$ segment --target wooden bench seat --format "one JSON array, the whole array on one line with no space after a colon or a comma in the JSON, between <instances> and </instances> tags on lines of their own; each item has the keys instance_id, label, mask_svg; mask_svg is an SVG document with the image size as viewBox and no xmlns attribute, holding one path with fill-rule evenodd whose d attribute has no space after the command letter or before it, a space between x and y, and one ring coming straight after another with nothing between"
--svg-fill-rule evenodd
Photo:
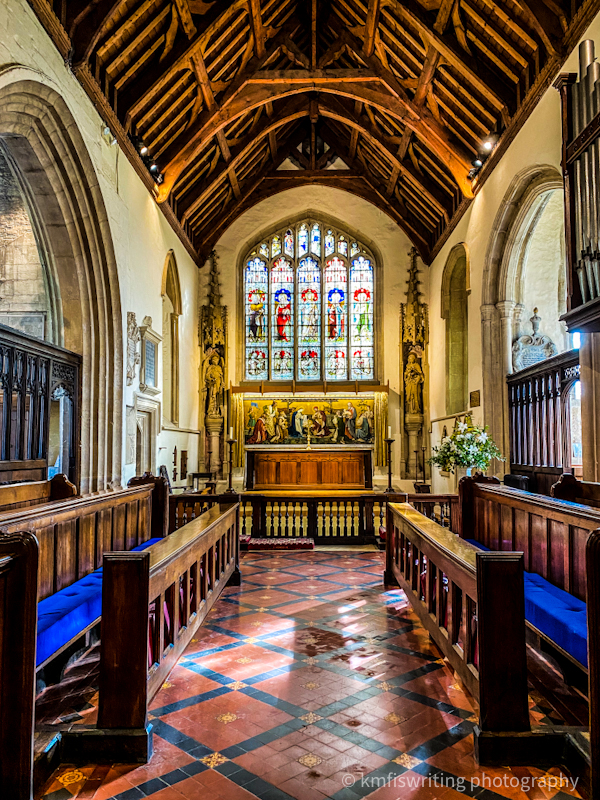
<instances>
[{"instance_id":1,"label":"wooden bench seat","mask_svg":"<svg viewBox=\"0 0 600 800\"><path fill-rule=\"evenodd\" d=\"M564 654L573 659L587 669L588 664L587 645L587 606L585 602L557 587L538 574L524 571L525 618L529 627L548 642L559 648ZM479 549L489 552L491 550L473 539L465 539L471 544Z\"/></svg>"},{"instance_id":2,"label":"wooden bench seat","mask_svg":"<svg viewBox=\"0 0 600 800\"><path fill-rule=\"evenodd\" d=\"M99 568L65 588L39 602L38 607L36 661L36 670L42 668L92 628L100 622L102 602L102 579L103 569ZM142 551L161 541L161 538L153 538L133 548L131 552Z\"/></svg>"},{"instance_id":3,"label":"wooden bench seat","mask_svg":"<svg viewBox=\"0 0 600 800\"><path fill-rule=\"evenodd\" d=\"M12 511L16 509L29 507L68 499L78 494L76 486L70 482L64 474L57 474L51 480L26 482L0 485L0 513Z\"/></svg>"}]
</instances>

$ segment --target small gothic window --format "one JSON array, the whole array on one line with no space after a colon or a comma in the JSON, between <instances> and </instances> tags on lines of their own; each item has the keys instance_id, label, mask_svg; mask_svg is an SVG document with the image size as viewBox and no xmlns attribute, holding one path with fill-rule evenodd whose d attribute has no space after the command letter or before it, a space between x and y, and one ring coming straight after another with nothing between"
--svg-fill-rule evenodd
<instances>
[{"instance_id":1,"label":"small gothic window","mask_svg":"<svg viewBox=\"0 0 600 800\"><path fill-rule=\"evenodd\" d=\"M245 381L375 380L374 329L375 263L371 252L344 232L323 227L320 223L306 220L272 235L270 251L263 245L251 249L244 262L245 344Z\"/></svg>"}]
</instances>

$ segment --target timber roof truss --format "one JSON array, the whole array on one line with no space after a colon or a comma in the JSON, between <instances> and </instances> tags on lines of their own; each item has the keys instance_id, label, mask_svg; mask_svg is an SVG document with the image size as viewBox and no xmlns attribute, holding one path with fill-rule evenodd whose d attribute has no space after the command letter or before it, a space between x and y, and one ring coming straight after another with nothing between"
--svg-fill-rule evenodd
<instances>
[{"instance_id":1,"label":"timber roof truss","mask_svg":"<svg viewBox=\"0 0 600 800\"><path fill-rule=\"evenodd\" d=\"M323 184L341 188L371 201L402 227L427 263L434 256L600 6L598 0L258 0L28 0L192 255L202 263L228 226L254 203L293 186ZM473 177L472 164L487 139L496 147L477 176ZM142 142L159 169L160 184L139 152Z\"/></svg>"}]
</instances>

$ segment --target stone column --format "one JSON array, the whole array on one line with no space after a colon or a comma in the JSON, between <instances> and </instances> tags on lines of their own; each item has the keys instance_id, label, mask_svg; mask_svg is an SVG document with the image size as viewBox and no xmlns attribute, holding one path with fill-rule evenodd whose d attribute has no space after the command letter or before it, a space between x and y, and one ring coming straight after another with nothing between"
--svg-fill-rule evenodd
<instances>
[{"instance_id":1,"label":"stone column","mask_svg":"<svg viewBox=\"0 0 600 800\"><path fill-rule=\"evenodd\" d=\"M406 479L417 480L418 476L417 465L417 458L421 451L420 449L419 434L423 427L424 418L422 414L407 414L405 416L405 424L404 426L408 436L408 450L406 462Z\"/></svg>"},{"instance_id":2,"label":"stone column","mask_svg":"<svg viewBox=\"0 0 600 800\"><path fill-rule=\"evenodd\" d=\"M224 423L223 416L207 415L205 418L205 426L210 438L210 458L209 467L210 471L215 471L217 475L221 475L221 470L222 464L220 454L220 438Z\"/></svg>"}]
</instances>

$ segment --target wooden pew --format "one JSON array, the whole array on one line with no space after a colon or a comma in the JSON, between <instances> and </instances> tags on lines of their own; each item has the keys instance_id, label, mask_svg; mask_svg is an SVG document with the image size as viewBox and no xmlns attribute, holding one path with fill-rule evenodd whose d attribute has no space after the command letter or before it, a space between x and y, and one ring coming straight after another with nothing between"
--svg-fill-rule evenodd
<instances>
[{"instance_id":1,"label":"wooden pew","mask_svg":"<svg viewBox=\"0 0 600 800\"><path fill-rule=\"evenodd\" d=\"M522 552L482 552L408 506L392 504L388 506L385 582L389 585L399 584L425 627L443 654L479 703L479 721L474 730L475 757L484 766L534 766L545 768L561 765L581 780L577 788L590 798L600 797L600 764L598 758L600 739L600 641L597 633L600 622L600 529L589 535L587 551L589 580L588 587L590 654L590 701L592 748L584 729L547 725L532 728L529 719L524 606L524 557ZM590 781L594 782L594 790L589 792Z\"/></svg>"},{"instance_id":2,"label":"wooden pew","mask_svg":"<svg viewBox=\"0 0 600 800\"><path fill-rule=\"evenodd\" d=\"M0 512L5 512L19 508L34 506L67 499L77 495L77 489L64 474L57 474L50 480L19 483L0 485Z\"/></svg>"},{"instance_id":3,"label":"wooden pew","mask_svg":"<svg viewBox=\"0 0 600 800\"><path fill-rule=\"evenodd\" d=\"M560 478L558 482L551 487L551 496L557 499L564 500L596 508L600 508L600 484L594 482L580 481L573 475L569 473L564 473Z\"/></svg>"},{"instance_id":4,"label":"wooden pew","mask_svg":"<svg viewBox=\"0 0 600 800\"><path fill-rule=\"evenodd\" d=\"M524 555L527 623L529 639L536 649L552 656L562 671L567 682L585 691L587 683L587 659L585 609L587 576L585 556L587 542L591 532L600 526L600 509L488 483L482 483L480 478L463 478L459 485L462 538L476 541L486 548L502 551L522 551Z\"/></svg>"},{"instance_id":5,"label":"wooden pew","mask_svg":"<svg viewBox=\"0 0 600 800\"><path fill-rule=\"evenodd\" d=\"M105 553L103 565L102 616L98 723L95 729L74 725L65 742L64 760L77 762L148 761L152 753L152 740L147 717L148 706L226 586L240 584L239 559L239 503L228 505L216 505L147 551L136 553Z\"/></svg>"},{"instance_id":6,"label":"wooden pew","mask_svg":"<svg viewBox=\"0 0 600 800\"><path fill-rule=\"evenodd\" d=\"M38 548L36 538L30 533L16 532L9 534L0 534L0 797L15 800L31 800L33 785L33 743L36 623L36 590L38 559Z\"/></svg>"},{"instance_id":7,"label":"wooden pew","mask_svg":"<svg viewBox=\"0 0 600 800\"><path fill-rule=\"evenodd\" d=\"M523 555L519 553L483 553L406 504L388 504L387 515L386 564L385 581L390 584L397 583L403 589L424 627L480 705L480 730L486 732L516 732L530 730L529 720L523 589Z\"/></svg>"},{"instance_id":8,"label":"wooden pew","mask_svg":"<svg viewBox=\"0 0 600 800\"><path fill-rule=\"evenodd\" d=\"M156 531L151 528L152 499L155 486L151 484L145 484L138 487L98 493L0 514L0 531L13 532L25 529L35 534L39 542L40 555L39 562L38 599L41 600L55 593L102 566L102 553L112 550L128 550L151 538Z\"/></svg>"}]
</instances>

